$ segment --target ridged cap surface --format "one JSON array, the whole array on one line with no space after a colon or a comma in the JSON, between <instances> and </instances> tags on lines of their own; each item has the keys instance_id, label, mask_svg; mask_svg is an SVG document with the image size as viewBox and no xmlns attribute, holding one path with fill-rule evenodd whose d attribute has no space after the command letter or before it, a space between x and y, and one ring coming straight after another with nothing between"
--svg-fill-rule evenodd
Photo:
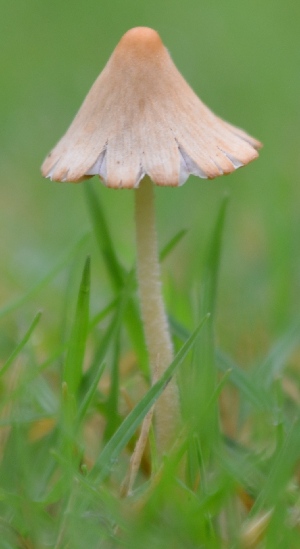
<instances>
[{"instance_id":1,"label":"ridged cap surface","mask_svg":"<svg viewBox=\"0 0 300 549\"><path fill-rule=\"evenodd\" d=\"M229 173L255 159L261 144L242 130L227 123L212 113L195 94L177 69L156 31L148 28L139 27L130 30L122 37L105 67L92 87L68 130L45 160L42 167L42 175L53 180L76 182L97 174L107 186L117 188L135 188L146 174L158 185L178 186L184 183L190 174L205 178L212 178Z\"/></svg>"}]
</instances>

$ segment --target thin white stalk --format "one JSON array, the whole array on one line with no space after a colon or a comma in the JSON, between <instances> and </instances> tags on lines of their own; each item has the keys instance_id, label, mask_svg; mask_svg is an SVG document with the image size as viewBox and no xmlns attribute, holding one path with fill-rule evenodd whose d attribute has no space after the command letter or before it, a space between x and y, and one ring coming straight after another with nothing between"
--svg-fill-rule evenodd
<instances>
[{"instance_id":1,"label":"thin white stalk","mask_svg":"<svg viewBox=\"0 0 300 549\"><path fill-rule=\"evenodd\" d=\"M153 184L147 176L135 192L136 216L137 269L141 308L144 330L149 354L152 377L156 374L159 379L174 358L173 348L162 296L155 221ZM157 402L155 409L155 414L158 452L161 454L168 450L175 439L180 420L180 409L179 394L176 379L172 378Z\"/></svg>"}]
</instances>

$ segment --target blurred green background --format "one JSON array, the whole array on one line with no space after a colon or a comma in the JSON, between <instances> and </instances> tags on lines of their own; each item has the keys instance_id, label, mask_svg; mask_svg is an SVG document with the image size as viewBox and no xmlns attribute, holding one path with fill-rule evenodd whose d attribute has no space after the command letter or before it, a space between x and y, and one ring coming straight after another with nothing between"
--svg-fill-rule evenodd
<instances>
[{"instance_id":1,"label":"blurred green background","mask_svg":"<svg viewBox=\"0 0 300 549\"><path fill-rule=\"evenodd\" d=\"M150 26L158 31L178 67L199 96L218 115L243 128L264 143L259 160L229 176L208 182L191 177L181 189L156 189L159 241L164 244L180 229L188 229L188 233L164 266L164 281L167 300L174 314L189 322L188 303L201 277L201 268L209 236L223 195L229 192L230 200L225 230L218 307L218 338L221 345L245 365L268 347L269 343L298 313L300 302L299 220L300 128L300 58L299 35L300 4L292 0L256 0L240 2L234 0L186 1L88 0L1 0L0 41L2 62L0 96L1 141L0 154L1 199L0 204L0 299L3 306L29 291L91 227L84 194L84 185L58 184L43 180L40 174L40 165L46 155L66 130L92 84L124 32L133 26ZM134 259L133 192L108 190L95 178L94 183L106 213L116 246L125 265L130 267ZM68 283L68 272L56 278L17 312L2 320L2 333L7 333L38 308L44 309L44 325L55 326ZM109 288L105 272L91 235L77 259L81 271L83 256L90 251L93 263L93 308L108 301Z\"/></svg>"}]
</instances>

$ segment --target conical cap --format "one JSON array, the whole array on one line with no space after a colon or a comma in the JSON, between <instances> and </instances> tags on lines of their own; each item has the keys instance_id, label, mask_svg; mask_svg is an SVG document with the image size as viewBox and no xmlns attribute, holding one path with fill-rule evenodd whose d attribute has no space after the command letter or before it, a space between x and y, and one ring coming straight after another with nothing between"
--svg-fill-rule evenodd
<instances>
[{"instance_id":1,"label":"conical cap","mask_svg":"<svg viewBox=\"0 0 300 549\"><path fill-rule=\"evenodd\" d=\"M133 188L138 186L142 178L147 175L158 185L178 186L184 183L191 173L206 179L229 173L255 159L258 155L257 149L262 145L242 130L227 123L212 113L195 94L177 69L157 33L150 28L133 28L124 35L115 49L107 64L93 85L71 125L65 134L43 163L42 174L52 180L76 182L97 174L107 186L117 188Z\"/></svg>"}]
</instances>

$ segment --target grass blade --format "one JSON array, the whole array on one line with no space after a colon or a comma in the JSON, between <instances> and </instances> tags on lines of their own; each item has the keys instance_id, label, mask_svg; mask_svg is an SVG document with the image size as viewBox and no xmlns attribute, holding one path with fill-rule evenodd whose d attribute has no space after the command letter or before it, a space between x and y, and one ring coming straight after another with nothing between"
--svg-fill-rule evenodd
<instances>
[{"instance_id":1,"label":"grass blade","mask_svg":"<svg viewBox=\"0 0 300 549\"><path fill-rule=\"evenodd\" d=\"M95 191L90 183L85 183L84 188L89 210L90 212L96 238L102 255L103 255L108 273L115 289L119 290L123 284L124 270L119 261L115 252L111 237L102 207Z\"/></svg>"},{"instance_id":2,"label":"grass blade","mask_svg":"<svg viewBox=\"0 0 300 549\"><path fill-rule=\"evenodd\" d=\"M300 422L299 417L292 425L289 432L286 437L284 443L274 458L273 463L270 468L268 477L251 511L251 515L253 515L258 511L265 507L269 508L273 508L277 501L280 501L284 493L284 490L288 483L293 472L294 467L299 460L300 454Z\"/></svg>"},{"instance_id":3,"label":"grass blade","mask_svg":"<svg viewBox=\"0 0 300 549\"><path fill-rule=\"evenodd\" d=\"M20 353L30 338L38 323L41 317L42 312L38 312L34 318L33 322L32 323L19 344L17 346L3 366L0 370L0 377L6 372L17 357Z\"/></svg>"},{"instance_id":4,"label":"grass blade","mask_svg":"<svg viewBox=\"0 0 300 549\"><path fill-rule=\"evenodd\" d=\"M78 390L82 377L82 369L84 356L89 323L89 305L90 283L90 258L88 257L85 263L78 298L74 321L70 337L63 373L63 382L67 385L69 393L76 397L77 397Z\"/></svg>"},{"instance_id":5,"label":"grass blade","mask_svg":"<svg viewBox=\"0 0 300 549\"><path fill-rule=\"evenodd\" d=\"M86 197L94 229L100 252L103 256L107 270L109 274L112 285L115 291L121 291L126 277L126 273L115 252L112 240L101 204L91 184L86 183L85 186ZM149 373L148 359L140 315L134 300L131 298L128 302L127 310L125 314L125 322L134 347L138 355L140 366L144 373ZM132 271L127 274L127 283L129 278L134 281L135 271ZM136 285L132 284L132 288L134 291Z\"/></svg>"},{"instance_id":6,"label":"grass blade","mask_svg":"<svg viewBox=\"0 0 300 549\"><path fill-rule=\"evenodd\" d=\"M83 420L89 407L92 400L97 390L99 382L104 371L106 365L104 361L100 366L95 372L94 378L91 379L88 387L83 398L80 403L77 416L77 423L80 424Z\"/></svg>"},{"instance_id":7,"label":"grass blade","mask_svg":"<svg viewBox=\"0 0 300 549\"><path fill-rule=\"evenodd\" d=\"M295 349L299 344L300 320L298 319L291 324L288 329L272 347L266 359L256 368L255 377L260 379L262 384L268 388L274 379L281 374L289 358Z\"/></svg>"},{"instance_id":8,"label":"grass blade","mask_svg":"<svg viewBox=\"0 0 300 549\"><path fill-rule=\"evenodd\" d=\"M226 374L230 370L228 381L234 385L240 392L242 396L258 410L264 411L269 410L271 411L273 406L273 400L270 394L270 392L265 390L250 378L250 376L237 365L234 360L220 349L215 349L215 360L217 369ZM169 316L169 321L172 332L182 342L186 341L190 335L190 332L175 319Z\"/></svg>"},{"instance_id":9,"label":"grass blade","mask_svg":"<svg viewBox=\"0 0 300 549\"><path fill-rule=\"evenodd\" d=\"M205 325L201 333L194 350L193 367L187 405L190 414L199 418L203 418L208 408L209 401L215 390L217 382L217 371L215 361L214 324L218 277L221 252L222 238L227 202L227 197L225 197L221 205L209 247L201 285L200 314L200 318L206 315L209 315L208 321ZM218 407L216 402L215 406L209 408L210 412L209 417L205 423L199 424L199 434L204 457L208 457L213 450L213 446L217 443L219 433L218 420Z\"/></svg>"},{"instance_id":10,"label":"grass blade","mask_svg":"<svg viewBox=\"0 0 300 549\"><path fill-rule=\"evenodd\" d=\"M90 322L89 331L92 331L95 326L96 326L106 318L115 308L118 302L117 298L112 301L102 310L93 317Z\"/></svg>"},{"instance_id":11,"label":"grass blade","mask_svg":"<svg viewBox=\"0 0 300 549\"><path fill-rule=\"evenodd\" d=\"M205 311L205 314L210 313L212 321L214 321L214 317L216 301L218 280L222 243L222 238L226 212L228 200L228 196L225 196L221 204L216 223L208 251L204 272L202 279L203 290L203 304L202 306ZM209 327L209 323L205 326Z\"/></svg>"},{"instance_id":12,"label":"grass blade","mask_svg":"<svg viewBox=\"0 0 300 549\"><path fill-rule=\"evenodd\" d=\"M160 262L162 262L173 250L179 243L186 234L188 232L186 229L182 229L167 243L161 251L159 257Z\"/></svg>"},{"instance_id":13,"label":"grass blade","mask_svg":"<svg viewBox=\"0 0 300 549\"><path fill-rule=\"evenodd\" d=\"M61 454L66 464L64 477L66 482L66 489L71 485L72 471L71 464L77 467L79 459L78 453L74 451L75 437L76 431L79 425L76 419L78 414L79 400L79 389L82 381L83 371L83 363L89 324L89 304L90 282L90 258L88 257L85 262L77 300L77 305L76 309L63 370L61 416L58 426L60 435L61 447Z\"/></svg>"},{"instance_id":14,"label":"grass blade","mask_svg":"<svg viewBox=\"0 0 300 549\"><path fill-rule=\"evenodd\" d=\"M119 405L118 407L120 393L119 392L119 384L120 378L119 374L120 352L120 328L116 334L115 343L114 347L112 360L111 364L110 387L110 391L106 403L106 407L107 421L104 436L105 441L109 440L115 431L118 426L120 422L119 409L118 411Z\"/></svg>"},{"instance_id":15,"label":"grass blade","mask_svg":"<svg viewBox=\"0 0 300 549\"><path fill-rule=\"evenodd\" d=\"M115 313L111 322L99 344L90 367L83 377L82 390L86 390L89 385L97 374L98 367L105 360L107 351L110 347L114 348L117 340L120 329L124 319L124 314L130 298L126 286L114 303Z\"/></svg>"},{"instance_id":16,"label":"grass blade","mask_svg":"<svg viewBox=\"0 0 300 549\"><path fill-rule=\"evenodd\" d=\"M249 375L236 365L234 361L223 352L219 350L216 350L216 360L218 369L225 373L229 368L230 370L229 380L240 392L242 397L244 397L258 410L264 411L268 410L272 411L273 401L269 392L265 391L263 387L259 386L256 382L251 379Z\"/></svg>"},{"instance_id":17,"label":"grass blade","mask_svg":"<svg viewBox=\"0 0 300 549\"><path fill-rule=\"evenodd\" d=\"M192 348L200 332L203 325L207 319L205 318L183 346L180 350L171 364L167 369L159 381L155 383L141 400L129 414L102 451L91 473L92 477L98 482L102 481L109 473L120 453L133 435L146 414L162 392L173 374L183 361L188 353Z\"/></svg>"}]
</instances>

